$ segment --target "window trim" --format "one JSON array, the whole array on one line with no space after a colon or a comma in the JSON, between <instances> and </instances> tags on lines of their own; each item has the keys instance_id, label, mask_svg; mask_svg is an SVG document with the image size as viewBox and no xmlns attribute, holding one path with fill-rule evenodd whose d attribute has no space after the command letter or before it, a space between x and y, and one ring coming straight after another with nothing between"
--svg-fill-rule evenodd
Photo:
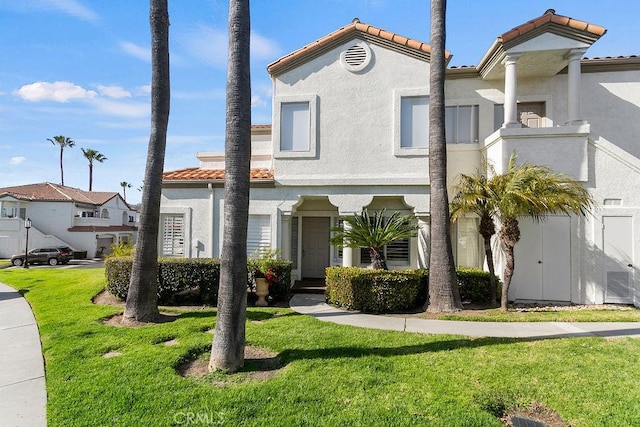
<instances>
[{"instance_id":1,"label":"window trim","mask_svg":"<svg viewBox=\"0 0 640 427\"><path fill-rule=\"evenodd\" d=\"M393 137L394 139L393 154L397 157L408 157L419 156L424 157L428 156L429 152L428 141L426 147L419 148L407 147L401 147L402 139L401 131L402 127L402 98L411 97L426 97L429 102L429 88L406 88L404 89L397 89L393 91L394 121ZM427 118L427 124L429 119Z\"/></svg>"},{"instance_id":2,"label":"window trim","mask_svg":"<svg viewBox=\"0 0 640 427\"><path fill-rule=\"evenodd\" d=\"M191 227L192 221L192 208L188 207L160 207L160 224L163 224L163 216L175 216L184 215L184 253L183 258L188 258L192 257L192 231ZM162 248L163 243L162 228L160 228L158 235L158 254L162 254L163 249Z\"/></svg>"},{"instance_id":3,"label":"window trim","mask_svg":"<svg viewBox=\"0 0 640 427\"><path fill-rule=\"evenodd\" d=\"M460 103L458 104L445 105L445 123L446 121L446 112L455 109L455 127L453 131L457 141L451 141L447 140L445 144L450 145L478 144L480 140L479 133L479 104L470 104ZM459 123L460 111L461 108L471 108L471 115L475 110L475 129L476 141L466 141L460 142L460 131ZM473 119L470 125L473 123Z\"/></svg>"},{"instance_id":4,"label":"window trim","mask_svg":"<svg viewBox=\"0 0 640 427\"><path fill-rule=\"evenodd\" d=\"M317 154L317 146L318 96L314 94L309 94L305 95L290 95L277 97L274 102L274 115L273 146L275 158L315 158ZM309 102L309 151L293 151L281 149L281 134L282 104L295 103Z\"/></svg>"}]
</instances>

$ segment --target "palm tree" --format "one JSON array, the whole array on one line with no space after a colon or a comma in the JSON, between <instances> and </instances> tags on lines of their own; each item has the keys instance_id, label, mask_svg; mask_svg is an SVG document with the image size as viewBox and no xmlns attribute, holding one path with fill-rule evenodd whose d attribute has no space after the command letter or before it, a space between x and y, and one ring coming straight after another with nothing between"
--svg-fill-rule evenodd
<instances>
[{"instance_id":1,"label":"palm tree","mask_svg":"<svg viewBox=\"0 0 640 427\"><path fill-rule=\"evenodd\" d=\"M451 212L451 218L454 223L458 218L463 217L468 214L475 214L480 218L479 231L483 238L485 254L490 276L490 281L493 302L498 301L498 294L491 240L496 231L495 223L493 218L496 214L497 206L497 197L491 186L491 182L483 173L477 172L470 175L463 174L459 176L456 186L456 193L450 206Z\"/></svg>"},{"instance_id":2,"label":"palm tree","mask_svg":"<svg viewBox=\"0 0 640 427\"><path fill-rule=\"evenodd\" d=\"M375 213L372 217L365 208L361 214L355 214L349 217L344 217L343 221L349 226L343 227L337 227L330 230L334 233L330 243L335 246L357 248L369 248L373 268L378 269L388 270L383 247L397 240L411 238L417 236L418 226L413 215L401 216L399 212L393 213L389 218L385 218L385 210Z\"/></svg>"},{"instance_id":3,"label":"palm tree","mask_svg":"<svg viewBox=\"0 0 640 427\"><path fill-rule=\"evenodd\" d=\"M588 191L577 182L567 175L555 172L546 167L525 163L521 165L516 165L517 155L512 152L506 173L491 177L491 187L495 193L496 203L496 211L501 224L499 236L505 256L505 265L503 275L503 286L501 300L501 310L506 311L509 286L514 272L514 248L520 238L520 233L518 222L518 217L530 217L537 221L543 220L548 214L572 214L585 215L594 204L593 200Z\"/></svg>"},{"instance_id":4,"label":"palm tree","mask_svg":"<svg viewBox=\"0 0 640 427\"><path fill-rule=\"evenodd\" d=\"M96 161L101 163L108 159L104 155L95 150L91 149L87 149L81 148L84 156L89 162L89 191L92 191L93 169L93 162Z\"/></svg>"},{"instance_id":5,"label":"palm tree","mask_svg":"<svg viewBox=\"0 0 640 427\"><path fill-rule=\"evenodd\" d=\"M247 234L249 199L251 143L250 137L251 115L250 51L250 15L249 0L229 0L229 35L226 97L227 101L225 155L224 212L224 231L221 255L219 295L214 338L212 345L209 369L233 372L244 365L247 268Z\"/></svg>"},{"instance_id":6,"label":"palm tree","mask_svg":"<svg viewBox=\"0 0 640 427\"><path fill-rule=\"evenodd\" d=\"M61 185L64 186L63 160L63 152L65 147L72 148L75 144L75 142L69 138L61 135L57 136L54 136L52 140L51 138L46 139L55 145L58 144L60 148L60 163L61 181Z\"/></svg>"},{"instance_id":7,"label":"palm tree","mask_svg":"<svg viewBox=\"0 0 640 427\"><path fill-rule=\"evenodd\" d=\"M429 127L429 165L431 222L429 276L429 296L427 311L432 312L450 312L462 309L455 268L450 233L449 204L447 189L447 169L445 129L445 72L446 0L431 0L431 29Z\"/></svg>"},{"instance_id":8,"label":"palm tree","mask_svg":"<svg viewBox=\"0 0 640 427\"><path fill-rule=\"evenodd\" d=\"M151 127L142 197L140 225L123 319L123 323L144 322L156 321L159 316L157 300L157 261L158 251L157 246L160 216L160 201L170 103L169 52L169 21L167 0L150 0L150 18L152 58L151 99Z\"/></svg>"},{"instance_id":9,"label":"palm tree","mask_svg":"<svg viewBox=\"0 0 640 427\"><path fill-rule=\"evenodd\" d=\"M126 203L126 189L128 188L132 188L132 184L125 181L121 181L123 182L120 182L120 185L123 189L123 196Z\"/></svg>"}]
</instances>

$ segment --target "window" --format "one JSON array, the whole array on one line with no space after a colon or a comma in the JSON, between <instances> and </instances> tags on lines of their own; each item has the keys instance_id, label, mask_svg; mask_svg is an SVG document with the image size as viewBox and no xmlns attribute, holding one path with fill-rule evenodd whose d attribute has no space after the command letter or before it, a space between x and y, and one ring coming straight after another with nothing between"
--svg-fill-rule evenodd
<instances>
[{"instance_id":1,"label":"window","mask_svg":"<svg viewBox=\"0 0 640 427\"><path fill-rule=\"evenodd\" d=\"M299 244L298 246L299 230L299 217L292 217L291 220L291 251L290 256L292 263L292 270L298 270L298 252Z\"/></svg>"},{"instance_id":2,"label":"window","mask_svg":"<svg viewBox=\"0 0 640 427\"><path fill-rule=\"evenodd\" d=\"M309 102L290 102L281 104L280 137L280 151L310 151L310 113Z\"/></svg>"},{"instance_id":3,"label":"window","mask_svg":"<svg viewBox=\"0 0 640 427\"><path fill-rule=\"evenodd\" d=\"M341 246L335 246L334 249L334 260L336 261L340 261L343 257L343 249L345 249ZM334 227L339 228L343 228L344 224L344 222L342 218L337 217L333 219L334 223Z\"/></svg>"},{"instance_id":4,"label":"window","mask_svg":"<svg viewBox=\"0 0 640 427\"><path fill-rule=\"evenodd\" d=\"M452 225L451 234L456 265L462 267L472 267L476 268L480 267L479 244L478 219L474 218L460 218Z\"/></svg>"},{"instance_id":5,"label":"window","mask_svg":"<svg viewBox=\"0 0 640 427\"><path fill-rule=\"evenodd\" d=\"M393 265L408 265L410 262L410 239L406 238L397 240L383 247L383 253L385 256L387 263ZM360 253L360 264L371 264L372 262L370 255L370 248L361 248Z\"/></svg>"},{"instance_id":6,"label":"window","mask_svg":"<svg viewBox=\"0 0 640 427\"><path fill-rule=\"evenodd\" d=\"M105 207L103 210L102 208L102 213L101 217L104 218L109 218L109 212Z\"/></svg>"},{"instance_id":7,"label":"window","mask_svg":"<svg viewBox=\"0 0 640 427\"><path fill-rule=\"evenodd\" d=\"M467 143L478 143L478 105L460 106L446 106L445 113L446 143L450 144Z\"/></svg>"},{"instance_id":8,"label":"window","mask_svg":"<svg viewBox=\"0 0 640 427\"><path fill-rule=\"evenodd\" d=\"M249 215L247 235L247 255L250 257L259 257L262 250L268 250L271 246L271 220L269 215Z\"/></svg>"},{"instance_id":9,"label":"window","mask_svg":"<svg viewBox=\"0 0 640 427\"><path fill-rule=\"evenodd\" d=\"M184 232L185 224L183 215L165 215L162 221L162 256L174 256L179 257L184 256Z\"/></svg>"},{"instance_id":10,"label":"window","mask_svg":"<svg viewBox=\"0 0 640 427\"><path fill-rule=\"evenodd\" d=\"M427 148L429 135L429 101L427 96L407 96L401 98L401 105L400 148Z\"/></svg>"}]
</instances>

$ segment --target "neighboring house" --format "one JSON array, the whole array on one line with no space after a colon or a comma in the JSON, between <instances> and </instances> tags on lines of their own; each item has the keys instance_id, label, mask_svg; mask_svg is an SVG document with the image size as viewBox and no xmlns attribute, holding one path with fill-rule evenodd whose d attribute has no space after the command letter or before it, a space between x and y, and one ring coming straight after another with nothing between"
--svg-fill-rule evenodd
<instances>
[{"instance_id":1,"label":"neighboring house","mask_svg":"<svg viewBox=\"0 0 640 427\"><path fill-rule=\"evenodd\" d=\"M24 253L26 233L24 226L25 218L31 218L32 226L29 232L29 248L48 246L69 246L78 251L87 251L88 257L109 253L112 243L123 242L135 242L137 235L137 215L117 192L91 192L51 183L40 183L27 185L0 188L0 257L9 257L15 253Z\"/></svg>"},{"instance_id":2,"label":"neighboring house","mask_svg":"<svg viewBox=\"0 0 640 427\"><path fill-rule=\"evenodd\" d=\"M541 224L521 219L522 239L516 247L516 268L510 296L512 300L563 301L581 303L640 303L640 280L633 266L640 264L640 149L640 57L584 58L586 52L606 31L602 27L548 12L499 36L477 66L446 69L446 129L450 198L455 176L481 168L483 155L501 173L514 149L521 160L544 165L573 176L589 190L599 205L588 218L553 216ZM271 246L293 262L293 278L322 277L329 265L369 266L368 251L329 246L330 227L341 225L340 218L367 209L415 213L421 230L417 238L398 242L385 249L391 268L425 267L428 261L429 221L428 121L430 45L356 21L268 65L273 84L273 125L252 126L252 171L248 251ZM199 167L164 173L159 250L164 256L219 257L222 239L224 154L198 153ZM483 267L484 259L475 217L463 218L451 228L457 265ZM501 273L503 260L498 251L496 269Z\"/></svg>"}]
</instances>

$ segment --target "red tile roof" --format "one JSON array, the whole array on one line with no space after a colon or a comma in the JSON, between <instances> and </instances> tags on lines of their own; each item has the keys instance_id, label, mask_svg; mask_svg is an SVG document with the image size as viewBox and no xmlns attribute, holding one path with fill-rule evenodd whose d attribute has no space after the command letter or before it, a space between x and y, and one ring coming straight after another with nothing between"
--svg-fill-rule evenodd
<instances>
[{"instance_id":1,"label":"red tile roof","mask_svg":"<svg viewBox=\"0 0 640 427\"><path fill-rule=\"evenodd\" d=\"M163 173L163 181L176 181L213 180L224 180L225 172L223 169L203 169L196 167L191 168L187 168ZM262 169L251 169L251 180L273 180L274 176L273 171L262 167Z\"/></svg>"},{"instance_id":2,"label":"red tile roof","mask_svg":"<svg viewBox=\"0 0 640 427\"><path fill-rule=\"evenodd\" d=\"M425 54L429 56L431 52L429 44L372 26L361 22L356 17L351 23L289 54L284 56L268 65L267 68L270 74L278 74L279 71L286 69L288 64L296 62L302 58L308 56L313 57L315 53L321 52L326 48L353 38L360 34L372 40L378 39L385 42L386 45L394 45ZM448 62L450 58L450 52L445 51L445 58Z\"/></svg>"},{"instance_id":3,"label":"red tile roof","mask_svg":"<svg viewBox=\"0 0 640 427\"><path fill-rule=\"evenodd\" d=\"M96 205L102 205L120 194L116 192L90 192L71 187L46 182L40 183L9 187L0 188L0 195L8 195L20 200L33 201L72 201Z\"/></svg>"},{"instance_id":4,"label":"red tile roof","mask_svg":"<svg viewBox=\"0 0 640 427\"><path fill-rule=\"evenodd\" d=\"M598 38L606 33L606 29L601 26L592 24L561 15L557 15L553 9L548 9L542 16L535 18L504 33L497 39L503 43L507 43L536 29L549 24L555 24L590 34Z\"/></svg>"}]
</instances>

